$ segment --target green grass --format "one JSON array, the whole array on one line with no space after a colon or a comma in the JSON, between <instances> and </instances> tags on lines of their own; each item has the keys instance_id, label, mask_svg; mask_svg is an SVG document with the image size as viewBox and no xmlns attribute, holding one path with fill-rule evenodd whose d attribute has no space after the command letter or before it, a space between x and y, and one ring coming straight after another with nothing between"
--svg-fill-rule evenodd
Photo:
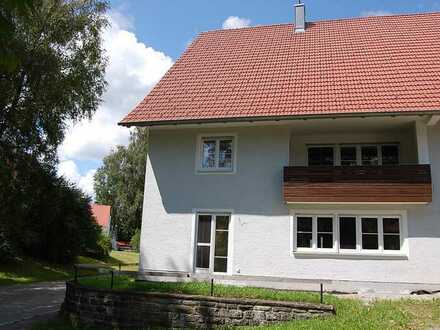
<instances>
[{"instance_id":1,"label":"green grass","mask_svg":"<svg viewBox=\"0 0 440 330\"><path fill-rule=\"evenodd\" d=\"M206 282L178 282L157 282L137 281L127 276L115 276L113 288L117 290L130 290L146 292L155 292L176 293L194 295L210 295L210 284ZM216 284L214 287L214 295L220 297L229 297L274 300L296 301L307 302L319 302L320 298L318 293L306 292L283 291L250 287L229 286ZM82 278L79 281L80 284L99 288L110 288L110 276L104 275L103 276Z\"/></svg>"},{"instance_id":2,"label":"green grass","mask_svg":"<svg viewBox=\"0 0 440 330\"><path fill-rule=\"evenodd\" d=\"M38 261L27 258L16 258L15 262L10 264L0 264L0 285L23 284L46 281L59 281L69 279L73 277L73 265L62 265L52 264L45 262ZM127 264L138 263L139 253L131 252L112 251L110 256L105 260L103 261L87 257L79 257L76 263L87 264L99 264L105 266L111 266L117 269L120 262L122 264ZM121 270L137 270L137 266L122 266Z\"/></svg>"},{"instance_id":3,"label":"green grass","mask_svg":"<svg viewBox=\"0 0 440 330\"><path fill-rule=\"evenodd\" d=\"M369 304L353 299L344 299L329 295L324 295L324 303L336 306L337 315L331 318L310 320L289 322L277 325L258 327L244 327L240 329L348 329L426 329L440 326L440 299L429 301L406 300L392 301L386 300L376 301ZM214 295L221 297L233 297L306 302L319 302L319 293L276 290L258 288L215 285ZM113 287L118 290L131 290L149 292L163 292L202 295L210 295L210 283L202 282L176 283L160 282L136 282L126 276L116 276ZM109 288L110 282L109 277L103 276L92 278L84 278L80 280L80 284L102 288Z\"/></svg>"}]
</instances>

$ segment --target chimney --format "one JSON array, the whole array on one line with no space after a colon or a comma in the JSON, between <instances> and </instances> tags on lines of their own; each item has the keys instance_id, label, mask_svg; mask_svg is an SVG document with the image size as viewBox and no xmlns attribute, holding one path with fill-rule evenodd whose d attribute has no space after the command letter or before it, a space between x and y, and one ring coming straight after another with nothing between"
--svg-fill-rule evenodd
<instances>
[{"instance_id":1,"label":"chimney","mask_svg":"<svg viewBox=\"0 0 440 330\"><path fill-rule=\"evenodd\" d=\"M306 25L305 20L305 5L299 0L299 4L295 4L295 31L296 33L301 32L305 32Z\"/></svg>"}]
</instances>

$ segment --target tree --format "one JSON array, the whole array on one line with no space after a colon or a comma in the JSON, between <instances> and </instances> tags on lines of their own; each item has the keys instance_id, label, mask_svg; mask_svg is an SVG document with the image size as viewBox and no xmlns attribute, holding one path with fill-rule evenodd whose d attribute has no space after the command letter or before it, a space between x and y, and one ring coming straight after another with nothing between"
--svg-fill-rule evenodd
<instances>
[{"instance_id":1,"label":"tree","mask_svg":"<svg viewBox=\"0 0 440 330\"><path fill-rule=\"evenodd\" d=\"M69 122L91 117L97 108L105 88L104 74L106 61L101 44L101 31L108 24L104 14L108 4L101 0L6 0L0 2L0 202L0 238L5 242L0 247L10 250L18 248L28 254L52 260L68 260L82 248L82 240L69 229L79 230L85 238L95 239L92 219L86 210L89 200L72 186L56 176L57 148L64 138L64 130ZM59 240L56 248L52 249L50 243ZM59 232L67 232L69 236L64 236Z\"/></svg>"},{"instance_id":2,"label":"tree","mask_svg":"<svg viewBox=\"0 0 440 330\"><path fill-rule=\"evenodd\" d=\"M25 6L18 10L8 5L10 1L0 2L1 17L13 22L12 30L7 39L1 38L2 43L1 47L17 61L14 70L7 70L1 67L0 78L0 152L13 158L16 152L25 152L32 155L42 161L54 164L56 160L56 150L64 136L64 129L68 121L75 121L92 115L100 102L105 86L104 73L106 61L101 45L101 30L108 23L103 15L107 3L97 0L41 0L33 2L33 6Z\"/></svg>"},{"instance_id":3,"label":"tree","mask_svg":"<svg viewBox=\"0 0 440 330\"><path fill-rule=\"evenodd\" d=\"M96 202L112 206L112 224L117 227L118 238L129 241L135 232L141 225L144 186L145 170L148 147L148 131L145 129L137 129L131 135L128 147L119 146L109 155L104 158L103 162L103 166L98 169L94 177L95 181L94 187L96 195Z\"/></svg>"}]
</instances>

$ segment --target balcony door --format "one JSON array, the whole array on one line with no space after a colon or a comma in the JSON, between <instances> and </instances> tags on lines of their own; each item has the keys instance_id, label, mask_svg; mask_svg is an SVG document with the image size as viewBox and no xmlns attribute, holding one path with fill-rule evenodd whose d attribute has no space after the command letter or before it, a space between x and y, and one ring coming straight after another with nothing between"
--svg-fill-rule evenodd
<instances>
[{"instance_id":1,"label":"balcony door","mask_svg":"<svg viewBox=\"0 0 440 330\"><path fill-rule=\"evenodd\" d=\"M230 214L197 214L197 226L196 255L196 271L200 272L221 273L227 273L228 269L228 246L229 232Z\"/></svg>"}]
</instances>

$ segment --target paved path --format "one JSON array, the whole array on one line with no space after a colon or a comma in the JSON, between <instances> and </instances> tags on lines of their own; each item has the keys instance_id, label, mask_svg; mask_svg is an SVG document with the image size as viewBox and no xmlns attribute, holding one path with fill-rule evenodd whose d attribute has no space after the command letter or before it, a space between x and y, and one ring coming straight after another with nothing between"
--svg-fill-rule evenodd
<instances>
[{"instance_id":1,"label":"paved path","mask_svg":"<svg viewBox=\"0 0 440 330\"><path fill-rule=\"evenodd\" d=\"M57 314L64 299L65 291L65 282L48 282L46 283L40 283L24 285L17 285L0 287L0 330L13 329L29 329L30 325L35 321L50 319Z\"/></svg>"}]
</instances>

